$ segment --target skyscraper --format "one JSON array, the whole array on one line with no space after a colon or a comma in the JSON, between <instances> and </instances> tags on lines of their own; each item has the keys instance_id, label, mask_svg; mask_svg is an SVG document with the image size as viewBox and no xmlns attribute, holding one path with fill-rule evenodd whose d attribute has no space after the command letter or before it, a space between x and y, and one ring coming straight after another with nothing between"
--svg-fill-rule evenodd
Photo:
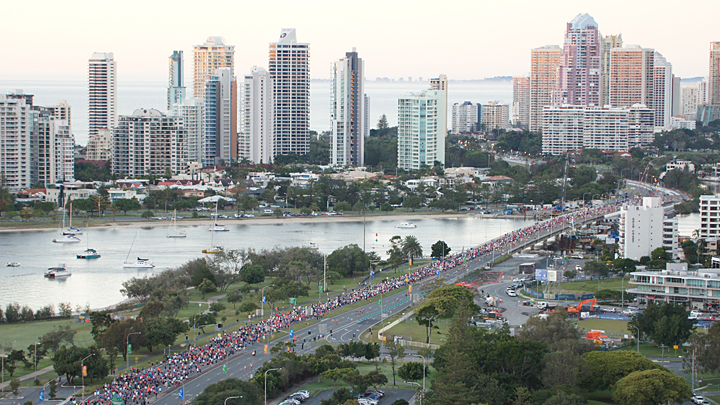
<instances>
[{"instance_id":1,"label":"skyscraper","mask_svg":"<svg viewBox=\"0 0 720 405\"><path fill-rule=\"evenodd\" d=\"M511 120L514 125L521 128L528 129L530 117L530 77L513 77L513 96L512 115Z\"/></svg>"},{"instance_id":2,"label":"skyscraper","mask_svg":"<svg viewBox=\"0 0 720 405\"><path fill-rule=\"evenodd\" d=\"M243 85L240 122L241 128L238 138L238 157L247 159L257 164L273 164L273 85L268 72L260 67L253 67L251 74L245 76Z\"/></svg>"},{"instance_id":3,"label":"skyscraper","mask_svg":"<svg viewBox=\"0 0 720 405\"><path fill-rule=\"evenodd\" d=\"M331 120L332 126L331 151L331 164L342 166L364 166L364 144L366 117L364 94L364 62L353 47L352 52L347 52L345 57L333 63L332 72Z\"/></svg>"},{"instance_id":4,"label":"skyscraper","mask_svg":"<svg viewBox=\"0 0 720 405\"><path fill-rule=\"evenodd\" d=\"M451 123L452 132L456 134L476 132L479 128L481 113L480 115L481 107L479 104L474 104L469 101L467 101L461 104L455 103L452 107L452 125Z\"/></svg>"},{"instance_id":5,"label":"skyscraper","mask_svg":"<svg viewBox=\"0 0 720 405\"><path fill-rule=\"evenodd\" d=\"M687 120L695 120L697 116L698 102L699 98L699 90L697 85L693 85L691 86L687 86L682 88L682 116Z\"/></svg>"},{"instance_id":6,"label":"skyscraper","mask_svg":"<svg viewBox=\"0 0 720 405\"><path fill-rule=\"evenodd\" d=\"M589 14L578 14L571 22L567 24L563 48L562 59L557 71L557 80L553 95L553 105L570 105L599 106L601 102L601 43L597 24Z\"/></svg>"},{"instance_id":7,"label":"skyscraper","mask_svg":"<svg viewBox=\"0 0 720 405\"><path fill-rule=\"evenodd\" d=\"M171 114L177 116L182 117L186 134L185 138L188 162L202 162L204 157L205 125L205 101L197 98L187 98L172 106Z\"/></svg>"},{"instance_id":8,"label":"skyscraper","mask_svg":"<svg viewBox=\"0 0 720 405\"><path fill-rule=\"evenodd\" d=\"M194 65L193 80L193 94L195 98L203 99L205 92L205 80L209 77L214 75L218 68L229 68L231 78L235 76L234 69L234 45L226 45L224 37L216 36L207 37L205 44L195 46L193 52Z\"/></svg>"},{"instance_id":9,"label":"skyscraper","mask_svg":"<svg viewBox=\"0 0 720 405\"><path fill-rule=\"evenodd\" d=\"M673 115L674 76L672 72L672 66L657 50L654 54L654 69L653 108L655 112L654 126L659 128L670 129L670 119Z\"/></svg>"},{"instance_id":10,"label":"skyscraper","mask_svg":"<svg viewBox=\"0 0 720 405\"><path fill-rule=\"evenodd\" d=\"M205 127L203 143L203 154L202 163L205 166L223 163L228 164L237 158L237 85L236 78L232 76L230 68L220 68L205 81L204 100L204 123Z\"/></svg>"},{"instance_id":11,"label":"skyscraper","mask_svg":"<svg viewBox=\"0 0 720 405\"><path fill-rule=\"evenodd\" d=\"M67 120L56 119L51 108L33 107L33 142L32 146L33 154L32 170L33 174L33 183L39 182L47 186L55 183L67 181L74 181L74 139Z\"/></svg>"},{"instance_id":12,"label":"skyscraper","mask_svg":"<svg viewBox=\"0 0 720 405\"><path fill-rule=\"evenodd\" d=\"M531 54L530 98L530 131L536 132L541 130L543 125L543 108L552 104L552 92L556 84L556 73L561 60L562 52L561 47L554 45L549 45L538 48L532 49Z\"/></svg>"},{"instance_id":13,"label":"skyscraper","mask_svg":"<svg viewBox=\"0 0 720 405\"><path fill-rule=\"evenodd\" d=\"M483 128L487 131L498 129L507 129L509 126L509 105L502 105L496 102L489 102L489 103L481 105L481 117L480 121Z\"/></svg>"},{"instance_id":14,"label":"skyscraper","mask_svg":"<svg viewBox=\"0 0 720 405\"><path fill-rule=\"evenodd\" d=\"M96 135L99 129L111 129L116 125L117 119L117 79L116 62L111 51L110 53L94 53L89 60L88 79L88 115L89 125L88 136Z\"/></svg>"},{"instance_id":15,"label":"skyscraper","mask_svg":"<svg viewBox=\"0 0 720 405\"><path fill-rule=\"evenodd\" d=\"M270 77L273 82L273 117L274 155L295 153L300 154L306 154L309 150L309 43L297 43L296 30L292 29L282 29L278 42L269 44L269 69Z\"/></svg>"},{"instance_id":16,"label":"skyscraper","mask_svg":"<svg viewBox=\"0 0 720 405\"><path fill-rule=\"evenodd\" d=\"M31 138L33 126L32 98L18 97L11 95L0 95L0 152L0 173L5 178L6 186L10 192L17 192L24 188L28 188L32 185L31 166Z\"/></svg>"},{"instance_id":17,"label":"skyscraper","mask_svg":"<svg viewBox=\"0 0 720 405\"><path fill-rule=\"evenodd\" d=\"M601 94L601 106L609 105L609 87L610 65L610 51L614 48L622 48L623 45L622 34L616 35L607 35L602 38L602 55Z\"/></svg>"},{"instance_id":18,"label":"skyscraper","mask_svg":"<svg viewBox=\"0 0 720 405\"><path fill-rule=\"evenodd\" d=\"M183 50L176 50L169 58L169 78L167 100L167 110L171 111L174 104L181 103L185 97L184 74L184 69Z\"/></svg>"},{"instance_id":19,"label":"skyscraper","mask_svg":"<svg viewBox=\"0 0 720 405\"><path fill-rule=\"evenodd\" d=\"M614 107L627 107L637 104L642 104L652 109L654 108L654 71L655 51L649 48L645 48L635 45L630 45L624 48L615 48L611 50L611 60L609 84L609 102Z\"/></svg>"},{"instance_id":20,"label":"skyscraper","mask_svg":"<svg viewBox=\"0 0 720 405\"><path fill-rule=\"evenodd\" d=\"M710 47L709 68L708 99L708 103L712 105L720 105L720 42L711 42Z\"/></svg>"},{"instance_id":21,"label":"skyscraper","mask_svg":"<svg viewBox=\"0 0 720 405\"><path fill-rule=\"evenodd\" d=\"M447 125L444 121L445 113L445 92L441 90L428 90L417 94L409 94L398 99L398 167L405 170L418 170L424 165L432 167L436 161L443 165L445 164L445 142Z\"/></svg>"},{"instance_id":22,"label":"skyscraper","mask_svg":"<svg viewBox=\"0 0 720 405\"><path fill-rule=\"evenodd\" d=\"M445 92L445 104L444 108L445 114L444 121L447 126L448 120L447 116L448 104L448 96L449 98L448 91L449 91L448 86L448 80L446 74L441 74L436 78L430 78L430 90L440 90Z\"/></svg>"}]
</instances>

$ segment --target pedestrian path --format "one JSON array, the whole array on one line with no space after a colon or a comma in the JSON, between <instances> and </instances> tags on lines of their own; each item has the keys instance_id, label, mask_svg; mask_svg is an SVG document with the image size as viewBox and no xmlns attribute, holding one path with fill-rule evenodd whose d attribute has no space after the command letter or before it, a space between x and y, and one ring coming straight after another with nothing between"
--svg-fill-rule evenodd
<instances>
[{"instance_id":1,"label":"pedestrian path","mask_svg":"<svg viewBox=\"0 0 720 405\"><path fill-rule=\"evenodd\" d=\"M37 376L38 377L46 373L54 371L53 366L47 366L47 367L25 375L17 378L20 382L27 381L33 379ZM6 380L5 382L0 384L0 388L5 388L9 387L11 380Z\"/></svg>"}]
</instances>

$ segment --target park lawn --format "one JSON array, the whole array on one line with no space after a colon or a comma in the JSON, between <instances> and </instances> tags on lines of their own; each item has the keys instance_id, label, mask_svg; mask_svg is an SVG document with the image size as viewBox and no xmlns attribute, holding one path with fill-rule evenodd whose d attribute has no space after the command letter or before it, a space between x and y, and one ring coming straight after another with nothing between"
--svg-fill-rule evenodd
<instances>
[{"instance_id":1,"label":"park lawn","mask_svg":"<svg viewBox=\"0 0 720 405\"><path fill-rule=\"evenodd\" d=\"M709 395L711 396L707 396L705 397L711 400L716 402L714 403L720 403L720 395Z\"/></svg>"},{"instance_id":2,"label":"park lawn","mask_svg":"<svg viewBox=\"0 0 720 405\"><path fill-rule=\"evenodd\" d=\"M659 358L663 358L663 350L652 343L640 343L640 354L646 357ZM676 349L664 349L664 356L666 360L677 360L679 356L685 355L682 349L674 350ZM629 345L619 350L637 351L637 345Z\"/></svg>"},{"instance_id":3,"label":"park lawn","mask_svg":"<svg viewBox=\"0 0 720 405\"><path fill-rule=\"evenodd\" d=\"M91 333L92 325L88 322L77 322L73 319L61 319L57 320L51 320L8 324L4 323L0 324L0 342L13 345L17 349L21 349L25 350L42 336L47 333L60 326L70 325L72 329L78 331L74 339L75 345L84 347L92 345L94 343Z\"/></svg>"},{"instance_id":4,"label":"park lawn","mask_svg":"<svg viewBox=\"0 0 720 405\"><path fill-rule=\"evenodd\" d=\"M619 336L621 337L627 334L629 336L633 335L629 330L627 321L623 321L602 319L587 319L577 322L578 327L588 332L592 330L600 330L605 331L605 334L609 336Z\"/></svg>"},{"instance_id":5,"label":"park lawn","mask_svg":"<svg viewBox=\"0 0 720 405\"><path fill-rule=\"evenodd\" d=\"M425 326L419 325L414 315L401 322L383 333L387 339L391 339L393 335L402 336L409 340L425 343L427 338ZM449 327L449 320L442 319L437 323L438 329L433 329L430 339L430 344L443 344L447 335ZM410 308L396 315L385 320L385 326L400 318L403 314L408 312ZM371 342L381 343L377 336L377 332L375 332L370 336L362 335ZM377 324L372 327L378 329L382 328L382 325Z\"/></svg>"},{"instance_id":6,"label":"park lawn","mask_svg":"<svg viewBox=\"0 0 720 405\"><path fill-rule=\"evenodd\" d=\"M300 388L310 391L311 396L328 389L335 389L350 386L340 379L335 382L331 380L325 380L320 377L314 377L311 381ZM392 383L393 379L392 371L390 361L383 361L377 363L380 372L384 374L388 379L388 384L383 386L379 386L379 388L396 388L415 389L418 387L403 383L402 378L396 375L396 380L397 386L393 387ZM376 364L373 362L356 362L358 372L363 375L376 370ZM426 378L426 387L430 388L437 373L432 373L428 368L428 374ZM403 360L398 360L396 366L396 372L405 361ZM418 382L422 385L422 379Z\"/></svg>"},{"instance_id":7,"label":"park lawn","mask_svg":"<svg viewBox=\"0 0 720 405\"><path fill-rule=\"evenodd\" d=\"M596 293L600 290L608 289L609 290L621 291L623 286L623 282L621 278L616 278L569 282L560 283L563 293L567 292L577 294L592 294ZM630 277L625 277L624 283L625 289L630 288L631 284L629 283Z\"/></svg>"}]
</instances>

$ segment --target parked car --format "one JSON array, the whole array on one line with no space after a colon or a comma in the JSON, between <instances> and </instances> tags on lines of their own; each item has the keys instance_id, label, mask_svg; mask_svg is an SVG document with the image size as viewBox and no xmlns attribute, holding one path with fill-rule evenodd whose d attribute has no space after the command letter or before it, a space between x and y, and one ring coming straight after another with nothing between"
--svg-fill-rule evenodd
<instances>
[{"instance_id":1,"label":"parked car","mask_svg":"<svg viewBox=\"0 0 720 405\"><path fill-rule=\"evenodd\" d=\"M366 392L369 393L375 394L377 397L381 398L385 396L386 395L385 392L380 390L371 388L372 389L367 389Z\"/></svg>"}]
</instances>

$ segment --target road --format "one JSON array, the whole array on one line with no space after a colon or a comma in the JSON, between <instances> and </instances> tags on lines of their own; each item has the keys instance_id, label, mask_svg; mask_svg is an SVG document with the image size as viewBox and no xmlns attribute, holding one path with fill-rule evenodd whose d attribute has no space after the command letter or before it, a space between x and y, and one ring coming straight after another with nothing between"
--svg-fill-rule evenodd
<instances>
[{"instance_id":1,"label":"road","mask_svg":"<svg viewBox=\"0 0 720 405\"><path fill-rule=\"evenodd\" d=\"M389 405L399 399L404 399L408 402L416 392L408 389L384 389L386 396L377 401L379 405ZM324 390L317 395L306 400L302 405L319 405L322 400L330 398L335 390Z\"/></svg>"}]
</instances>

